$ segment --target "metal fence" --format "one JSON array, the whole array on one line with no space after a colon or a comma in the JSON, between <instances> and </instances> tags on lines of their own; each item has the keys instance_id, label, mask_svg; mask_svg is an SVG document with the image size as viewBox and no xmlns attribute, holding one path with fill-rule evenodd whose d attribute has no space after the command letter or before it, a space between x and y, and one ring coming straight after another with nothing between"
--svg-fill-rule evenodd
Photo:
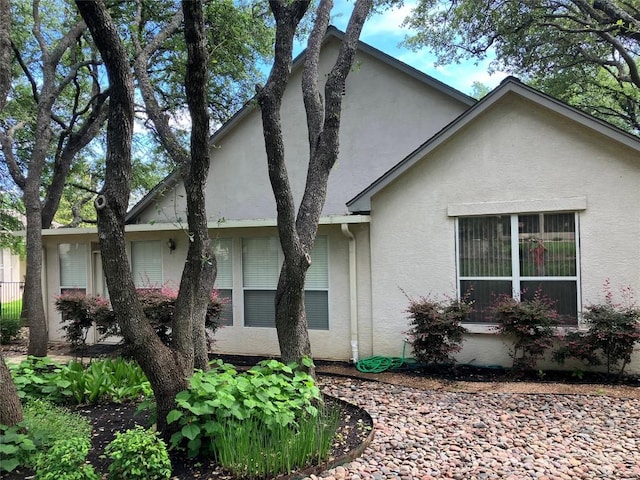
<instances>
[{"instance_id":1,"label":"metal fence","mask_svg":"<svg viewBox=\"0 0 640 480\"><path fill-rule=\"evenodd\" d=\"M5 318L20 318L22 309L22 296L24 288L24 282L0 282L0 317Z\"/></svg>"}]
</instances>

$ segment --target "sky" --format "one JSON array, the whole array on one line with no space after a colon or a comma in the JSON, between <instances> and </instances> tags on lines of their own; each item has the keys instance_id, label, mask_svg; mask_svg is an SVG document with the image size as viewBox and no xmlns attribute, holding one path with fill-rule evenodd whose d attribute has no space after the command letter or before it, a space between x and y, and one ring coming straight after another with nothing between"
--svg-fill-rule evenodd
<instances>
[{"instance_id":1,"label":"sky","mask_svg":"<svg viewBox=\"0 0 640 480\"><path fill-rule=\"evenodd\" d=\"M368 19L364 26L360 39L364 42L433 77L467 94L472 93L472 84L477 81L491 88L496 86L508 75L502 72L497 72L492 75L488 73L489 60L481 62L477 65L472 61L435 67L435 56L425 49L415 52L405 47L399 46L410 31L401 25L403 21L410 13L415 1L405 1L402 7L389 10ZM345 30L354 1L342 0L335 0L332 23L336 27L343 31Z\"/></svg>"}]
</instances>

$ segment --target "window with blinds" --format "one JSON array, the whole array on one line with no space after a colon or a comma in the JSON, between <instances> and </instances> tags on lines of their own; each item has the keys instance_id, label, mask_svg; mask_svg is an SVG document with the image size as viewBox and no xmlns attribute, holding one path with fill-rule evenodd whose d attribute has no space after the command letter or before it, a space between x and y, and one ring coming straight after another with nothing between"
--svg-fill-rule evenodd
<instances>
[{"instance_id":1,"label":"window with blinds","mask_svg":"<svg viewBox=\"0 0 640 480\"><path fill-rule=\"evenodd\" d=\"M217 239L214 246L217 266L217 274L214 287L217 291L218 296L225 301L220 318L220 324L226 326L233 325L233 310L232 299L233 279L232 256L232 239Z\"/></svg>"},{"instance_id":2,"label":"window with blinds","mask_svg":"<svg viewBox=\"0 0 640 480\"><path fill-rule=\"evenodd\" d=\"M131 264L132 274L135 286L140 289L159 289L163 287L162 247L162 242L159 240L149 240L147 241L135 241L131 242Z\"/></svg>"},{"instance_id":3,"label":"window with blinds","mask_svg":"<svg viewBox=\"0 0 640 480\"><path fill-rule=\"evenodd\" d=\"M87 283L87 245L76 243L71 244L60 244L58 249L59 253L60 290L60 294L77 292L82 293L86 293Z\"/></svg>"},{"instance_id":4,"label":"window with blinds","mask_svg":"<svg viewBox=\"0 0 640 480\"><path fill-rule=\"evenodd\" d=\"M553 300L556 308L566 324L576 324L579 303L578 272L578 239L577 217L575 213L538 213L534 214L482 217L459 217L457 223L457 250L459 289L461 296L467 295L474 303L474 311L469 322L492 323L492 319L487 317L487 310L495 297L505 293L524 300L532 298L538 292Z\"/></svg>"},{"instance_id":5,"label":"window with blinds","mask_svg":"<svg viewBox=\"0 0 640 480\"><path fill-rule=\"evenodd\" d=\"M277 237L259 237L257 238L244 238L242 248L244 300L244 320L245 326L275 328L275 294L283 257ZM305 285L305 305L308 327L312 329L319 329L328 330L328 288L328 238L324 236L317 236L311 256L311 265L308 270Z\"/></svg>"}]
</instances>

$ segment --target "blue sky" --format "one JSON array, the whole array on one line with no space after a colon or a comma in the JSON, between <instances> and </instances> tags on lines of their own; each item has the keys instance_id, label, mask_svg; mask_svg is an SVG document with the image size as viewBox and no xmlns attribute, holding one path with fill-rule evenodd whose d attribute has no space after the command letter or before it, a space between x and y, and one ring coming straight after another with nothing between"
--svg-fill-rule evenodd
<instances>
[{"instance_id":1,"label":"blue sky","mask_svg":"<svg viewBox=\"0 0 640 480\"><path fill-rule=\"evenodd\" d=\"M473 82L478 81L491 88L496 87L507 74L498 71L491 76L488 72L488 61L482 62L477 65L473 61L436 67L434 65L435 58L429 51L425 50L414 52L405 47L399 46L409 31L400 25L409 14L416 1L404 1L403 7L393 9L372 17L365 23L361 37L362 41L410 65L467 94L471 93ZM332 24L341 30L345 30L354 1L342 0L336 0L334 6Z\"/></svg>"}]
</instances>

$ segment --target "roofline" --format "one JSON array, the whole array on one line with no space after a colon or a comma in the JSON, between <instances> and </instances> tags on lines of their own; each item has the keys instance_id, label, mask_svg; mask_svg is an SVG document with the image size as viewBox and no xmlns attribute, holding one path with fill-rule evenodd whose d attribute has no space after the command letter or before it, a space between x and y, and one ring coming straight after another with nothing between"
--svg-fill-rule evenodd
<instances>
[{"instance_id":1,"label":"roofline","mask_svg":"<svg viewBox=\"0 0 640 480\"><path fill-rule=\"evenodd\" d=\"M371 212L371 197L385 187L430 152L446 141L509 93L514 92L522 97L545 107L632 149L640 151L640 138L633 135L605 121L601 120L529 86L522 83L519 79L510 76L506 78L489 94L450 123L377 179L345 204L352 213Z\"/></svg>"},{"instance_id":2,"label":"roofline","mask_svg":"<svg viewBox=\"0 0 640 480\"><path fill-rule=\"evenodd\" d=\"M224 229L250 228L265 227L277 227L277 221L274 217L273 218L257 219L227 220L207 223L207 228L211 230ZM125 233L146 232L171 232L185 230L186 226L182 224L174 223L156 223L152 224L147 223L143 224L131 224L125 225ZM318 225L364 224L370 223L369 215L359 215L347 214L345 215L333 215L321 217ZM98 232L96 227L88 227L84 228L69 228L47 229L42 230L42 237L52 237L70 235L97 235Z\"/></svg>"},{"instance_id":3,"label":"roofline","mask_svg":"<svg viewBox=\"0 0 640 480\"><path fill-rule=\"evenodd\" d=\"M357 45L359 50L427 85L455 99L468 106L474 105L477 100L436 79L425 73L420 71L381 51L359 40ZM127 213L125 217L125 223L129 223L142 211L166 188L171 188L180 178L178 170L174 170L157 185L153 188L138 202ZM256 107L255 95L210 137L210 147L214 146L216 142L220 140ZM329 26L323 39L323 45L332 37L342 40L345 34L334 26ZM303 66L306 49L293 59L292 72Z\"/></svg>"}]
</instances>

